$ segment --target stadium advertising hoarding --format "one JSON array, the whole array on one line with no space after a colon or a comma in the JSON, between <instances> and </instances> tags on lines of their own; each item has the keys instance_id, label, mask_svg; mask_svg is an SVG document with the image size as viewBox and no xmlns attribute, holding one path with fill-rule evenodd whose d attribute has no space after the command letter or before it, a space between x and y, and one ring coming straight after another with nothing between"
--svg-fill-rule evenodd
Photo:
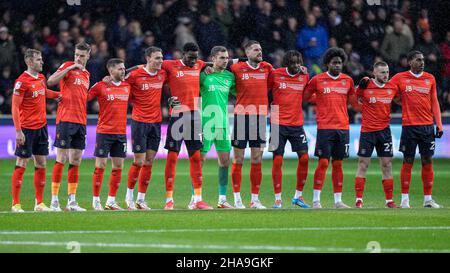
<instances>
[{"instance_id":1,"label":"stadium advertising hoarding","mask_svg":"<svg viewBox=\"0 0 450 273\"><path fill-rule=\"evenodd\" d=\"M11 125L0 126L0 158L5 159L10 158L14 158L15 138L15 128ZM444 125L444 132L448 132L441 139L436 139L436 146L435 157L446 158L450 158L450 129L450 125ZM95 145L96 129L96 125L87 125L86 149L83 156L85 158L93 158ZM357 151L359 143L360 125L350 125L350 142L349 151L350 157L357 157ZM309 151L309 155L313 157L316 140L316 125L305 125L304 128L308 139ZM391 125L394 149L394 157L400 157L403 155L398 151L401 133L401 125ZM162 125L161 130L161 140L156 158L165 158L168 151L164 149L164 144L166 139L167 125ZM55 125L48 125L49 137L49 157L54 158L56 154L56 149L53 145L56 127ZM128 124L127 129L127 137L128 141L127 150L127 156L132 158L131 139L131 128ZM285 150L285 158L296 158L297 154L291 152L291 148L288 141ZM180 158L187 158L187 150L183 144L180 154ZM212 158L216 157L214 145L206 157ZM272 154L268 152L266 147L263 158L272 158ZM245 157L250 158L250 149L246 149ZM266 131L269 132L269 126ZM269 133L266 137L269 138ZM374 155L377 153L374 151Z\"/></svg>"}]
</instances>

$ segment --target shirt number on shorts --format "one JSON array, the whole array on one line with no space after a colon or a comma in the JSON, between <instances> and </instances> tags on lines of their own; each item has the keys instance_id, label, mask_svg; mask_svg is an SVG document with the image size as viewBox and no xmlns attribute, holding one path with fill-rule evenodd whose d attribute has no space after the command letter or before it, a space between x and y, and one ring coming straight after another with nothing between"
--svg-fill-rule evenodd
<instances>
[{"instance_id":1,"label":"shirt number on shorts","mask_svg":"<svg viewBox=\"0 0 450 273\"><path fill-rule=\"evenodd\" d=\"M392 148L392 142L388 143L384 143L385 148L384 151L387 152L391 152Z\"/></svg>"},{"instance_id":2,"label":"shirt number on shorts","mask_svg":"<svg viewBox=\"0 0 450 273\"><path fill-rule=\"evenodd\" d=\"M127 148L127 143L123 143L123 152L125 152L126 154Z\"/></svg>"},{"instance_id":3,"label":"shirt number on shorts","mask_svg":"<svg viewBox=\"0 0 450 273\"><path fill-rule=\"evenodd\" d=\"M435 150L435 142L433 142L435 141L431 142L430 150Z\"/></svg>"},{"instance_id":4,"label":"shirt number on shorts","mask_svg":"<svg viewBox=\"0 0 450 273\"><path fill-rule=\"evenodd\" d=\"M307 143L306 137L307 136L303 134L299 136L302 138L302 143Z\"/></svg>"},{"instance_id":5,"label":"shirt number on shorts","mask_svg":"<svg viewBox=\"0 0 450 273\"><path fill-rule=\"evenodd\" d=\"M351 144L345 144L345 154L348 154L349 152L349 145Z\"/></svg>"}]
</instances>

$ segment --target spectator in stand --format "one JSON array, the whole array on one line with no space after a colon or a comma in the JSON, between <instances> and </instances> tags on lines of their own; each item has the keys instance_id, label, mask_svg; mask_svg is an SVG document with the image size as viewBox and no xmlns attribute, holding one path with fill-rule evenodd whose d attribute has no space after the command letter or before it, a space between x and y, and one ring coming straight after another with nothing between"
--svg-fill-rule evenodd
<instances>
[{"instance_id":1,"label":"spectator in stand","mask_svg":"<svg viewBox=\"0 0 450 273\"><path fill-rule=\"evenodd\" d=\"M446 37L444 41L440 44L440 53L442 57L442 68L441 72L442 78L442 85L443 93L442 95L444 110L450 110L450 30L446 32Z\"/></svg>"},{"instance_id":2,"label":"spectator in stand","mask_svg":"<svg viewBox=\"0 0 450 273\"><path fill-rule=\"evenodd\" d=\"M326 29L322 26L316 23L316 17L312 14L308 14L307 17L306 25L300 29L298 33L297 44L297 48L303 51L303 55L305 60L305 63L312 76L314 74L310 71L313 71L313 66L322 66L321 58L328 47L328 34Z\"/></svg>"},{"instance_id":3,"label":"spectator in stand","mask_svg":"<svg viewBox=\"0 0 450 273\"><path fill-rule=\"evenodd\" d=\"M206 10L201 12L200 18L199 22L196 27L197 41L203 56L206 58L209 54L212 48L217 45L226 45L225 35L223 33L221 26L216 22L212 20L209 10Z\"/></svg>"},{"instance_id":4,"label":"spectator in stand","mask_svg":"<svg viewBox=\"0 0 450 273\"><path fill-rule=\"evenodd\" d=\"M15 44L13 40L13 36L9 34L8 28L4 26L3 26L1 27L0 28L0 69L5 67L7 66L11 68L11 71L13 75L17 75L19 73L19 69L17 57L17 51Z\"/></svg>"},{"instance_id":5,"label":"spectator in stand","mask_svg":"<svg viewBox=\"0 0 450 273\"><path fill-rule=\"evenodd\" d=\"M215 0L214 5L211 9L210 12L212 19L219 24L222 30L222 32L226 39L230 38L229 37L229 33L230 29L233 24L233 17L226 0Z\"/></svg>"},{"instance_id":6,"label":"spectator in stand","mask_svg":"<svg viewBox=\"0 0 450 273\"><path fill-rule=\"evenodd\" d=\"M440 69L440 62L439 64L440 56L440 52L437 44L433 42L432 35L431 31L423 32L420 42L416 46L417 50L423 53L425 60L425 71L430 73L435 76L437 82L441 82Z\"/></svg>"},{"instance_id":7,"label":"spectator in stand","mask_svg":"<svg viewBox=\"0 0 450 273\"><path fill-rule=\"evenodd\" d=\"M410 44L409 39L406 35L402 33L403 28L404 24L402 20L396 20L394 23L394 31L385 35L380 51L384 59L390 63L393 64L397 63L401 54L406 54L413 48Z\"/></svg>"},{"instance_id":8,"label":"spectator in stand","mask_svg":"<svg viewBox=\"0 0 450 273\"><path fill-rule=\"evenodd\" d=\"M178 20L179 23L175 29L175 48L179 50L181 50L186 43L190 42L198 44L197 43L197 41L195 37L194 30L194 26L192 20L188 17L179 17Z\"/></svg>"}]
</instances>

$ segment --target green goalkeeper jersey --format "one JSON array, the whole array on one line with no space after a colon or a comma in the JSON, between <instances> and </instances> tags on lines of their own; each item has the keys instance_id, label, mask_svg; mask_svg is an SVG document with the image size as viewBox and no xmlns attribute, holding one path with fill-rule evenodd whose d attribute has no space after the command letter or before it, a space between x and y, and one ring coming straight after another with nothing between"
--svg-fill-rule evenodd
<instances>
[{"instance_id":1,"label":"green goalkeeper jersey","mask_svg":"<svg viewBox=\"0 0 450 273\"><path fill-rule=\"evenodd\" d=\"M206 75L203 71L200 76L200 91L202 106L202 124L216 128L224 128L228 129L229 125L228 118L228 99L229 93L236 95L235 80L234 74L229 71L225 70L221 72L216 72Z\"/></svg>"}]
</instances>

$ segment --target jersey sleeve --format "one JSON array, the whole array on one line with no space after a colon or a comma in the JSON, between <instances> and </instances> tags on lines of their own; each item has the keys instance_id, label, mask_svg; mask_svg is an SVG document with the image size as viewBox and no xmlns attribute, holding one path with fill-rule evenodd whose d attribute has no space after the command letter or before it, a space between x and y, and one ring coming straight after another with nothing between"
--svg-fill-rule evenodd
<instances>
[{"instance_id":1,"label":"jersey sleeve","mask_svg":"<svg viewBox=\"0 0 450 273\"><path fill-rule=\"evenodd\" d=\"M348 93L348 97L354 96L356 95L355 90L354 83L353 79L350 78L350 88Z\"/></svg>"},{"instance_id":2,"label":"jersey sleeve","mask_svg":"<svg viewBox=\"0 0 450 273\"><path fill-rule=\"evenodd\" d=\"M168 73L170 69L171 65L171 62L168 60L164 60L162 64L162 69L166 71Z\"/></svg>"},{"instance_id":3,"label":"jersey sleeve","mask_svg":"<svg viewBox=\"0 0 450 273\"><path fill-rule=\"evenodd\" d=\"M231 78L232 80L232 84L230 88L230 93L234 96L236 96L236 82L234 74L233 73Z\"/></svg>"},{"instance_id":4,"label":"jersey sleeve","mask_svg":"<svg viewBox=\"0 0 450 273\"><path fill-rule=\"evenodd\" d=\"M90 101L94 99L94 98L99 96L101 89L101 84L100 82L96 82L98 83L94 84L88 92L88 101Z\"/></svg>"},{"instance_id":5,"label":"jersey sleeve","mask_svg":"<svg viewBox=\"0 0 450 273\"><path fill-rule=\"evenodd\" d=\"M61 65L57 70L57 72L60 72L64 70L74 64L72 63L74 62L66 62L62 64ZM67 74L63 77L66 78L68 74Z\"/></svg>"},{"instance_id":6,"label":"jersey sleeve","mask_svg":"<svg viewBox=\"0 0 450 273\"><path fill-rule=\"evenodd\" d=\"M200 86L202 86L204 81L205 81L206 77L206 74L203 72L201 72L200 75Z\"/></svg>"},{"instance_id":7,"label":"jersey sleeve","mask_svg":"<svg viewBox=\"0 0 450 273\"><path fill-rule=\"evenodd\" d=\"M309 101L312 95L316 93L317 85L317 77L313 77L308 83L305 89L304 95L304 99L305 101Z\"/></svg>"},{"instance_id":8,"label":"jersey sleeve","mask_svg":"<svg viewBox=\"0 0 450 273\"><path fill-rule=\"evenodd\" d=\"M131 85L134 84L135 80L135 71L137 70L134 70L130 72L125 78L125 82Z\"/></svg>"},{"instance_id":9,"label":"jersey sleeve","mask_svg":"<svg viewBox=\"0 0 450 273\"><path fill-rule=\"evenodd\" d=\"M271 90L273 89L274 81L274 73L273 71L269 74L268 81L268 89Z\"/></svg>"},{"instance_id":10,"label":"jersey sleeve","mask_svg":"<svg viewBox=\"0 0 450 273\"><path fill-rule=\"evenodd\" d=\"M20 106L22 103L25 94L26 88L23 83L19 78L15 83L14 87L12 101L12 109L11 109L13 121L16 130L21 130L20 113Z\"/></svg>"},{"instance_id":11,"label":"jersey sleeve","mask_svg":"<svg viewBox=\"0 0 450 273\"><path fill-rule=\"evenodd\" d=\"M24 95L26 91L26 86L24 82L20 79L17 79L14 85L13 94L13 95L18 96L24 97Z\"/></svg>"},{"instance_id":12,"label":"jersey sleeve","mask_svg":"<svg viewBox=\"0 0 450 273\"><path fill-rule=\"evenodd\" d=\"M206 62L205 62L202 60L198 60L198 62L200 70L204 68L206 66Z\"/></svg>"},{"instance_id":13,"label":"jersey sleeve","mask_svg":"<svg viewBox=\"0 0 450 273\"><path fill-rule=\"evenodd\" d=\"M234 64L230 66L230 70L232 73L236 73L237 67L239 64L240 63L235 63L237 64Z\"/></svg>"}]
</instances>

